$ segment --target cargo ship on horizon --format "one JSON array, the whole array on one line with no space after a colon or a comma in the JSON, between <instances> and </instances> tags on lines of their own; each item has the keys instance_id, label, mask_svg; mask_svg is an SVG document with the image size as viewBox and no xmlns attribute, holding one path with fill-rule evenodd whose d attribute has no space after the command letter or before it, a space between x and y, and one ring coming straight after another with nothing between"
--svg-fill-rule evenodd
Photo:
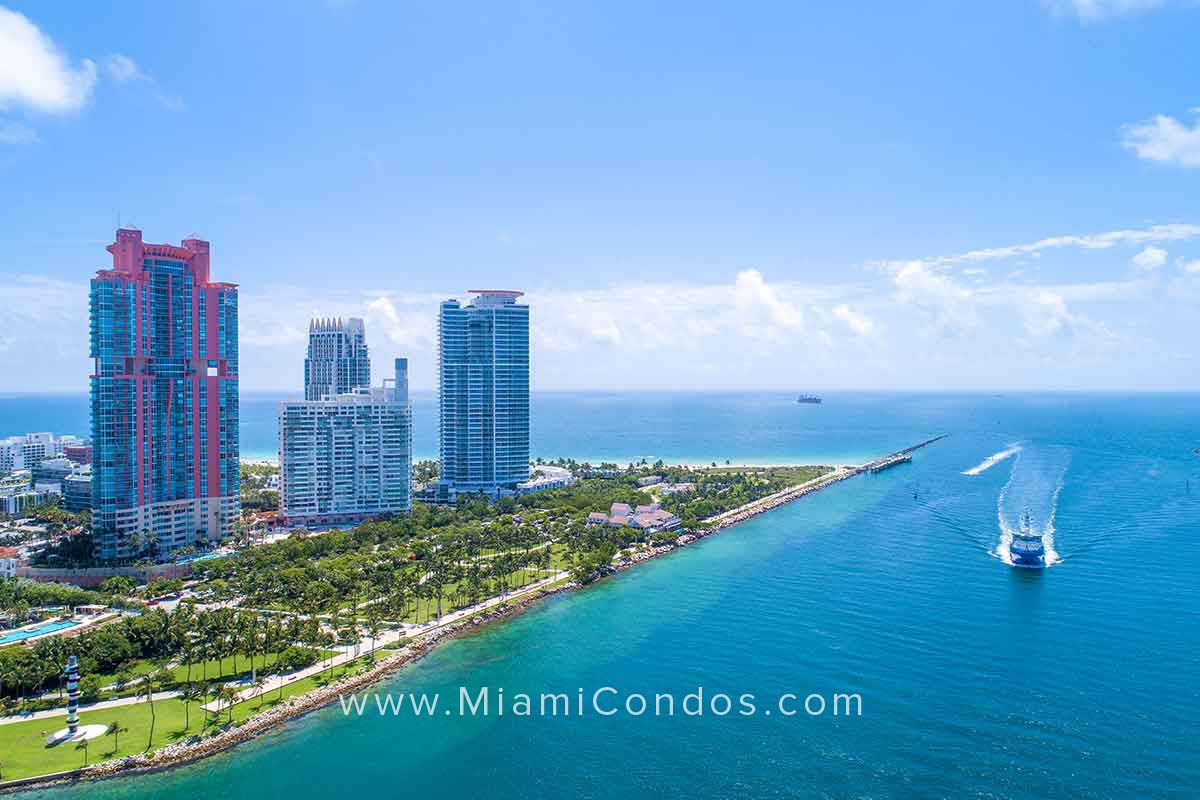
<instances>
[{"instance_id":1,"label":"cargo ship on horizon","mask_svg":"<svg viewBox=\"0 0 1200 800\"><path fill-rule=\"evenodd\" d=\"M802 394L798 396L796 403L801 404L820 404L824 401L820 396L809 394Z\"/></svg>"}]
</instances>

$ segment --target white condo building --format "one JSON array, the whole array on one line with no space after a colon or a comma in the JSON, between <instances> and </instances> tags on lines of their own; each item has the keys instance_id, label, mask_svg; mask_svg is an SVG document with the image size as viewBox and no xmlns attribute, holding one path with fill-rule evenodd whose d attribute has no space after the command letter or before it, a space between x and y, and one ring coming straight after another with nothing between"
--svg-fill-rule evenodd
<instances>
[{"instance_id":1,"label":"white condo building","mask_svg":"<svg viewBox=\"0 0 1200 800\"><path fill-rule=\"evenodd\" d=\"M289 525L332 525L355 522L388 513L402 513L411 510L411 408L408 395L407 359L396 359L394 380L385 380L383 387L363 388L315 400L283 402L279 411L280 512Z\"/></svg>"},{"instance_id":2,"label":"white condo building","mask_svg":"<svg viewBox=\"0 0 1200 800\"><path fill-rule=\"evenodd\" d=\"M12 472L23 469L30 469L44 460L55 457L59 452L52 434L48 432L26 433L20 436L13 436L0 440L0 474Z\"/></svg>"}]
</instances>

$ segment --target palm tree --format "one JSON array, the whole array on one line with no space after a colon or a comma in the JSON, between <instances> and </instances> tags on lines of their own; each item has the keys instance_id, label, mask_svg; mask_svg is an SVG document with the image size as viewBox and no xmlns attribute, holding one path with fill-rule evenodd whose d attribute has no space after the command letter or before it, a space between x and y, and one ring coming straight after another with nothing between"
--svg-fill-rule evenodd
<instances>
[{"instance_id":1,"label":"palm tree","mask_svg":"<svg viewBox=\"0 0 1200 800\"><path fill-rule=\"evenodd\" d=\"M263 691L267 682L264 677L258 676L251 684L259 701L258 706L261 710L263 699Z\"/></svg>"},{"instance_id":2,"label":"palm tree","mask_svg":"<svg viewBox=\"0 0 1200 800\"><path fill-rule=\"evenodd\" d=\"M232 710L238 695L238 690L231 686L225 684L218 692L218 700L225 702L228 713L228 722L232 723Z\"/></svg>"},{"instance_id":3,"label":"palm tree","mask_svg":"<svg viewBox=\"0 0 1200 800\"><path fill-rule=\"evenodd\" d=\"M216 703L216 707L215 711L211 712L213 715L212 719L206 719L205 724L211 723L215 725L219 720L220 707L219 702L219 693L222 687L221 683L207 683L202 690L203 697L211 697Z\"/></svg>"},{"instance_id":4,"label":"palm tree","mask_svg":"<svg viewBox=\"0 0 1200 800\"><path fill-rule=\"evenodd\" d=\"M84 739L75 745L76 752L82 750L84 754L83 762L83 766L87 768L88 762L88 739Z\"/></svg>"},{"instance_id":5,"label":"palm tree","mask_svg":"<svg viewBox=\"0 0 1200 800\"><path fill-rule=\"evenodd\" d=\"M277 701L281 703L282 699L283 691L286 681L284 680L285 672L283 665L276 661L272 674L279 678Z\"/></svg>"},{"instance_id":6,"label":"palm tree","mask_svg":"<svg viewBox=\"0 0 1200 800\"><path fill-rule=\"evenodd\" d=\"M119 735L128 731L129 729L121 724L119 720L114 720L109 723L106 731L106 735L110 735L114 737L114 745L113 754L117 753L119 749Z\"/></svg>"},{"instance_id":7,"label":"palm tree","mask_svg":"<svg viewBox=\"0 0 1200 800\"><path fill-rule=\"evenodd\" d=\"M180 693L180 698L184 704L185 714L185 732L190 729L190 704L203 698L203 691L198 685L189 682L182 687Z\"/></svg>"},{"instance_id":8,"label":"palm tree","mask_svg":"<svg viewBox=\"0 0 1200 800\"><path fill-rule=\"evenodd\" d=\"M144 697L149 704L151 713L151 721L146 751L151 749L154 737L154 731L156 720L154 700L153 695L159 682L159 673L155 671L146 674L142 676L139 682L137 696L140 698Z\"/></svg>"},{"instance_id":9,"label":"palm tree","mask_svg":"<svg viewBox=\"0 0 1200 800\"><path fill-rule=\"evenodd\" d=\"M381 630L381 622L379 610L374 605L367 611L367 630L371 639L371 645L369 653L373 661L376 648L376 640Z\"/></svg>"}]
</instances>

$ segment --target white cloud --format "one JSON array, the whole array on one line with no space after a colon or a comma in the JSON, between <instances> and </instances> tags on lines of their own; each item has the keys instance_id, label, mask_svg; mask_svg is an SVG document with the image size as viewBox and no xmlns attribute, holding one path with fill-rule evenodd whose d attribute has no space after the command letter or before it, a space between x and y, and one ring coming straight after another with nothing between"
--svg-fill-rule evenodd
<instances>
[{"instance_id":1,"label":"white cloud","mask_svg":"<svg viewBox=\"0 0 1200 800\"><path fill-rule=\"evenodd\" d=\"M981 262L1004 260L1023 257L1040 259L1044 251L1069 248L1088 250L1106 250L1120 245L1133 246L1145 246L1156 243L1178 242L1200 237L1200 225L1183 223L1156 224L1144 229L1126 229L1090 234L1072 234L1056 236L1020 244L976 249L953 255L928 257L919 260L922 264L938 268L955 266L972 265L962 269L962 274L970 276L981 274L975 265ZM875 261L866 265L894 275L913 261ZM1021 274L1024 270L1009 273L1011 278Z\"/></svg>"},{"instance_id":2,"label":"white cloud","mask_svg":"<svg viewBox=\"0 0 1200 800\"><path fill-rule=\"evenodd\" d=\"M1144 122L1123 127L1123 145L1143 160L1186 167L1200 167L1200 120L1191 125L1170 116L1160 114Z\"/></svg>"},{"instance_id":3,"label":"white cloud","mask_svg":"<svg viewBox=\"0 0 1200 800\"><path fill-rule=\"evenodd\" d=\"M119 83L137 79L145 79L146 77L132 58L122 54L111 54L105 60L105 67L111 78Z\"/></svg>"},{"instance_id":4,"label":"white cloud","mask_svg":"<svg viewBox=\"0 0 1200 800\"><path fill-rule=\"evenodd\" d=\"M154 98L164 109L175 112L181 112L187 108L181 97L174 94L164 91L156 79L151 75L142 70L133 58L123 54L115 53L108 56L104 62L105 70L111 79L118 83L125 83L136 82L146 85Z\"/></svg>"},{"instance_id":5,"label":"white cloud","mask_svg":"<svg viewBox=\"0 0 1200 800\"><path fill-rule=\"evenodd\" d=\"M929 263L946 264L969 263L1010 258L1025 255L1037 255L1046 250L1073 247L1088 250L1108 249L1121 244L1139 245L1151 242L1167 242L1184 240L1200 236L1200 225L1184 224L1162 224L1143 229L1130 229L1104 232L1099 234L1065 235L1045 238L1034 242L1003 247L977 249L959 255L929 259Z\"/></svg>"},{"instance_id":6,"label":"white cloud","mask_svg":"<svg viewBox=\"0 0 1200 800\"><path fill-rule=\"evenodd\" d=\"M1023 388L1120 388L1135 379L1147 385L1196 388L1194 380L1161 363L1171 354L1194 352L1194 346L1176 325L1193 313L1200 290L1200 261L1170 256L1172 276L1129 270L1129 258L1148 249L1146 242L1189 236L1187 225L1059 238L1092 254L1086 279L1064 280L1078 270L1061 271L1052 254L1023 277L1001 267L992 278L958 256L886 262L886 271L864 271L855 282L815 283L748 268L705 283L627 279L607 285L529 290L534 388L611 390L833 387L981 388L996 385L997 375L1011 376ZM242 387L248 391L300 387L309 318L320 316L362 317L366 321L377 381L387 372L392 356L409 356L415 389L432 389L436 362L436 316L439 301L462 294L459 286L433 292L256 285L245 276L240 301ZM87 280L68 283L1 274L0 313L0 391L19 387L83 390L87 373ZM1118 244L1130 247L1129 252L1105 252ZM651 269L608 274L656 274ZM1027 250L1021 245L992 251Z\"/></svg>"},{"instance_id":7,"label":"white cloud","mask_svg":"<svg viewBox=\"0 0 1200 800\"><path fill-rule=\"evenodd\" d=\"M21 145L39 142L39 137L36 131L23 123L0 120L0 144L9 145Z\"/></svg>"},{"instance_id":8,"label":"white cloud","mask_svg":"<svg viewBox=\"0 0 1200 800\"><path fill-rule=\"evenodd\" d=\"M1152 10L1167 5L1170 0L1043 0L1043 5L1054 13L1060 15L1075 16L1086 21L1095 21Z\"/></svg>"},{"instance_id":9,"label":"white cloud","mask_svg":"<svg viewBox=\"0 0 1200 800\"><path fill-rule=\"evenodd\" d=\"M893 283L896 289L896 301L919 309L930 323L934 331L949 337L954 337L972 332L979 324L975 290L964 286L925 262L918 260L899 264L893 276Z\"/></svg>"},{"instance_id":10,"label":"white cloud","mask_svg":"<svg viewBox=\"0 0 1200 800\"><path fill-rule=\"evenodd\" d=\"M778 291L767 283L761 273L756 270L747 270L737 273L734 285L734 300L737 307L748 315L746 321L757 328L757 323L766 322L768 331L772 326L790 330L799 329L803 324L803 315L799 307L783 301L780 297ZM757 315L766 312L765 320Z\"/></svg>"},{"instance_id":11,"label":"white cloud","mask_svg":"<svg viewBox=\"0 0 1200 800\"><path fill-rule=\"evenodd\" d=\"M833 308L832 312L833 316L845 323L853 332L861 336L867 336L874 332L876 326L874 321L869 317L852 309L848 304L841 304Z\"/></svg>"},{"instance_id":12,"label":"white cloud","mask_svg":"<svg viewBox=\"0 0 1200 800\"><path fill-rule=\"evenodd\" d=\"M1025 332L1033 336L1049 336L1063 333L1073 325L1075 320L1062 296L1048 290L1035 290L1029 293L1028 301L1022 305Z\"/></svg>"},{"instance_id":13,"label":"white cloud","mask_svg":"<svg viewBox=\"0 0 1200 800\"><path fill-rule=\"evenodd\" d=\"M0 109L19 108L31 111L55 114L74 112L82 108L90 98L97 77L95 63L85 58L75 67L56 44L24 15L0 6Z\"/></svg>"},{"instance_id":14,"label":"white cloud","mask_svg":"<svg viewBox=\"0 0 1200 800\"><path fill-rule=\"evenodd\" d=\"M1166 250L1152 246L1148 246L1133 257L1131 261L1132 265L1138 270L1147 272L1155 270L1164 265L1168 259L1168 254Z\"/></svg>"}]
</instances>

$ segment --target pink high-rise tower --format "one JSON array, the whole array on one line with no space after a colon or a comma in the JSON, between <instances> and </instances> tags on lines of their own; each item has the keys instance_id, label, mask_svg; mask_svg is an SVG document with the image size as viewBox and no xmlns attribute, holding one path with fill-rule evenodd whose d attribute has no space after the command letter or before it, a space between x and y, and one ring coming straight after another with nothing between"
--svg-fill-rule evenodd
<instances>
[{"instance_id":1,"label":"pink high-rise tower","mask_svg":"<svg viewBox=\"0 0 1200 800\"><path fill-rule=\"evenodd\" d=\"M98 558L121 559L152 555L165 556L182 547L223 539L239 516L238 373L237 285L210 281L210 242L192 238L175 245L145 243L137 229L121 228L107 250L113 255L113 268L99 271L91 282L91 356L96 360L91 385L93 456L93 529Z\"/></svg>"}]
</instances>

